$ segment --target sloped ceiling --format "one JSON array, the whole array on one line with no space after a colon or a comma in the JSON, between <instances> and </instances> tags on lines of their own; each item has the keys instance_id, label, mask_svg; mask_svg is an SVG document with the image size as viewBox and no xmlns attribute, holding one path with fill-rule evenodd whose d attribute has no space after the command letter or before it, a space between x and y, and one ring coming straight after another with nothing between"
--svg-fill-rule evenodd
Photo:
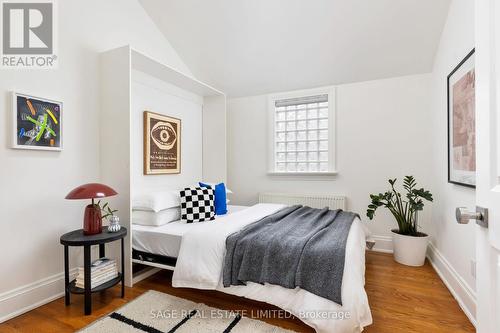
<instances>
[{"instance_id":1,"label":"sloped ceiling","mask_svg":"<svg viewBox=\"0 0 500 333\"><path fill-rule=\"evenodd\" d=\"M325 85L363 81L405 75L430 72L449 7L449 0L139 0L142 5L197 78L206 82L234 97L315 87Z\"/></svg>"}]
</instances>

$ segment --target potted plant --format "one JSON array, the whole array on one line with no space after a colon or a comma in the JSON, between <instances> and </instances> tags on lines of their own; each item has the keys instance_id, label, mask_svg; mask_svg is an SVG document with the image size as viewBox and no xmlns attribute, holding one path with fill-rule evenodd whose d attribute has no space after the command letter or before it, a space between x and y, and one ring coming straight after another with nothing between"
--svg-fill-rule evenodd
<instances>
[{"instance_id":1,"label":"potted plant","mask_svg":"<svg viewBox=\"0 0 500 333\"><path fill-rule=\"evenodd\" d=\"M420 266L424 264L428 240L428 235L418 230L418 212L423 210L424 206L424 200L432 202L433 198L430 192L422 188L418 189L417 184L413 176L405 176L403 183L403 187L406 192L405 197L395 189L396 179L388 179L391 189L384 193L374 194L370 194L371 202L368 207L367 214L368 218L372 220L378 207L385 207L392 213L398 225L398 229L391 229L392 233L394 253L395 260L400 263L411 266Z\"/></svg>"},{"instance_id":2,"label":"potted plant","mask_svg":"<svg viewBox=\"0 0 500 333\"><path fill-rule=\"evenodd\" d=\"M120 231L121 227L119 223L119 217L114 214L119 210L114 210L110 208L108 202L104 203L101 207L101 201L99 200L97 204L97 205L104 214L102 214L102 219L104 219L108 220L109 224L108 229L109 232L115 232Z\"/></svg>"}]
</instances>

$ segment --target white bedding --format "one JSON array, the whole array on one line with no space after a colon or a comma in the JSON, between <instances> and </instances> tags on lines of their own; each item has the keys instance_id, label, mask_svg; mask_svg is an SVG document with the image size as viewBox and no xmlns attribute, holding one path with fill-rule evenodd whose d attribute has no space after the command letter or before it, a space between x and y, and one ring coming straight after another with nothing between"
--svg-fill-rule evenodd
<instances>
[{"instance_id":1,"label":"white bedding","mask_svg":"<svg viewBox=\"0 0 500 333\"><path fill-rule=\"evenodd\" d=\"M179 220L181 216L181 212L179 207L174 207L156 212L152 211L136 210L132 210L132 220L133 224L149 226L159 226Z\"/></svg>"},{"instance_id":2,"label":"white bedding","mask_svg":"<svg viewBox=\"0 0 500 333\"><path fill-rule=\"evenodd\" d=\"M133 249L144 252L177 258L181 244L182 236L191 229L196 228L196 223L187 223L179 220L162 225L161 226L141 225L134 224L134 214L133 212L132 231L133 235L132 240L132 245ZM242 206L228 205L228 214L230 214L240 210L246 209L248 207ZM148 213L155 213L153 212L145 212Z\"/></svg>"},{"instance_id":3,"label":"white bedding","mask_svg":"<svg viewBox=\"0 0 500 333\"><path fill-rule=\"evenodd\" d=\"M294 289L287 289L276 285L248 283L247 286L234 286L227 288L222 287L222 275L226 237L241 228L281 209L285 205L273 204L259 204L222 217L210 223L199 223L183 234L181 245L172 281L173 287L184 287L216 290L272 304L290 312L321 333L332 332L360 332L366 326L372 323L372 319L367 297L364 287L365 257L365 233L360 220L356 219L353 223L347 239L345 264L342 287L342 298L343 306L298 288Z\"/></svg>"}]
</instances>

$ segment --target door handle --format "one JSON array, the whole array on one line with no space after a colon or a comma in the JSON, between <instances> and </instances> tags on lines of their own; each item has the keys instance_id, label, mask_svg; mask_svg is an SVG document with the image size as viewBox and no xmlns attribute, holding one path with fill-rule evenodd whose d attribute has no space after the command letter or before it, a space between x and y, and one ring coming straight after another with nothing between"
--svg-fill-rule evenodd
<instances>
[{"instance_id":1,"label":"door handle","mask_svg":"<svg viewBox=\"0 0 500 333\"><path fill-rule=\"evenodd\" d=\"M485 228L488 228L488 209L481 207L476 207L476 211L474 212L469 211L466 207L457 207L455 213L457 222L460 224L468 224L470 220L475 220L477 224Z\"/></svg>"}]
</instances>

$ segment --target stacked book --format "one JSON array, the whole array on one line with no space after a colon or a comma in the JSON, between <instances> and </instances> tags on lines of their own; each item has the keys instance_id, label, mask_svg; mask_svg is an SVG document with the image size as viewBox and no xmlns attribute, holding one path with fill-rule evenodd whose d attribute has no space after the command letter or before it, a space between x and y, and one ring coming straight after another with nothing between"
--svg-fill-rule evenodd
<instances>
[{"instance_id":1,"label":"stacked book","mask_svg":"<svg viewBox=\"0 0 500 333\"><path fill-rule=\"evenodd\" d=\"M116 262L115 259L101 258L91 263L91 289L96 287L117 277L118 273ZM78 273L76 279L76 287L83 289L85 280L84 269L83 267L78 267Z\"/></svg>"}]
</instances>

